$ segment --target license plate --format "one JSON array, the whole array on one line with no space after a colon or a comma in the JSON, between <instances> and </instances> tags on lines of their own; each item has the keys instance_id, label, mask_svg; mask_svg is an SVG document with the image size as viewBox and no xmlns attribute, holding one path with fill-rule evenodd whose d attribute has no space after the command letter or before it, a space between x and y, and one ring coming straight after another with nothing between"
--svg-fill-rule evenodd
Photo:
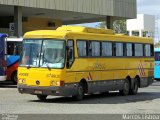
<instances>
[{"instance_id":1,"label":"license plate","mask_svg":"<svg viewBox=\"0 0 160 120\"><path fill-rule=\"evenodd\" d=\"M37 94L42 94L42 91L40 90L35 90L34 93Z\"/></svg>"}]
</instances>

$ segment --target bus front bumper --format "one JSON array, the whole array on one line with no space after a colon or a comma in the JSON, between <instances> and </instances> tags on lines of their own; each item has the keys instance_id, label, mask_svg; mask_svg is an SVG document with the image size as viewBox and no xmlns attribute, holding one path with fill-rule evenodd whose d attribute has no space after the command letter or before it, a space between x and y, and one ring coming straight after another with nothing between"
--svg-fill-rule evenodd
<instances>
[{"instance_id":1,"label":"bus front bumper","mask_svg":"<svg viewBox=\"0 0 160 120\"><path fill-rule=\"evenodd\" d=\"M63 96L69 96L76 95L77 93L77 85L75 84L68 84L70 85L66 85L61 87L54 86L48 87L35 86L19 85L17 86L18 88L19 93L23 94L27 94L40 95L48 95Z\"/></svg>"}]
</instances>

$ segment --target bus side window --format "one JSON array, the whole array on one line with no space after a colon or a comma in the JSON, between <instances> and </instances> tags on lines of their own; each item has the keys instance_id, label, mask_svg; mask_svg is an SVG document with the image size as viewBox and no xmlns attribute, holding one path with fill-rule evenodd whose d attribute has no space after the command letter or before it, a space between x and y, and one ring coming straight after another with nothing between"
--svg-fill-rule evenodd
<instances>
[{"instance_id":1,"label":"bus side window","mask_svg":"<svg viewBox=\"0 0 160 120\"><path fill-rule=\"evenodd\" d=\"M67 69L71 68L72 65L74 61L74 41L72 40L68 40L67 45L67 60L66 65Z\"/></svg>"},{"instance_id":2,"label":"bus side window","mask_svg":"<svg viewBox=\"0 0 160 120\"><path fill-rule=\"evenodd\" d=\"M12 42L8 42L7 45L7 54L10 55L14 55L14 44Z\"/></svg>"},{"instance_id":3,"label":"bus side window","mask_svg":"<svg viewBox=\"0 0 160 120\"><path fill-rule=\"evenodd\" d=\"M123 43L117 43L119 42L115 43L116 51L115 49L116 55L116 56L120 57L124 55L124 53L123 55L124 51L123 48L124 50Z\"/></svg>"},{"instance_id":4,"label":"bus side window","mask_svg":"<svg viewBox=\"0 0 160 120\"><path fill-rule=\"evenodd\" d=\"M126 43L126 56L130 56L129 57L133 56L133 54L134 52L132 43Z\"/></svg>"}]
</instances>

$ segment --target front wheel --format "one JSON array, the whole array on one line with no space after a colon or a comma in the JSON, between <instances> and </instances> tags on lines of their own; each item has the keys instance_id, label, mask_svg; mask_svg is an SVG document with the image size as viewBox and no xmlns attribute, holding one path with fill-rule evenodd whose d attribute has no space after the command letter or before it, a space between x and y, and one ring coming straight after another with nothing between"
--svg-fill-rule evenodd
<instances>
[{"instance_id":1,"label":"front wheel","mask_svg":"<svg viewBox=\"0 0 160 120\"><path fill-rule=\"evenodd\" d=\"M124 96L127 96L129 93L130 87L129 80L127 78L124 83L123 88L124 89L120 90L120 94Z\"/></svg>"},{"instance_id":2,"label":"front wheel","mask_svg":"<svg viewBox=\"0 0 160 120\"><path fill-rule=\"evenodd\" d=\"M47 95L37 95L37 98L42 101L45 101L47 97Z\"/></svg>"},{"instance_id":3,"label":"front wheel","mask_svg":"<svg viewBox=\"0 0 160 120\"><path fill-rule=\"evenodd\" d=\"M79 83L78 87L77 88L77 94L72 97L79 101L83 99L84 97L84 88L82 83Z\"/></svg>"}]
</instances>

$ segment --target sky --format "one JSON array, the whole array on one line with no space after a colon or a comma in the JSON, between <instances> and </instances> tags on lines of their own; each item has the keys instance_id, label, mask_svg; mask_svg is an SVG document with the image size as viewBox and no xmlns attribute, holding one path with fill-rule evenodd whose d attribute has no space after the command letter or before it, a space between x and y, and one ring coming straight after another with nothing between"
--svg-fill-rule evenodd
<instances>
[{"instance_id":1,"label":"sky","mask_svg":"<svg viewBox=\"0 0 160 120\"><path fill-rule=\"evenodd\" d=\"M160 0L137 0L137 13L142 13L152 15L160 16Z\"/></svg>"},{"instance_id":2,"label":"sky","mask_svg":"<svg viewBox=\"0 0 160 120\"><path fill-rule=\"evenodd\" d=\"M137 0L137 13L144 14L155 15L155 20L156 24L155 28L156 26L155 31L156 29L155 34L155 39L154 37L155 43L159 42L160 38L160 33L159 35L160 29L160 0Z\"/></svg>"}]
</instances>

